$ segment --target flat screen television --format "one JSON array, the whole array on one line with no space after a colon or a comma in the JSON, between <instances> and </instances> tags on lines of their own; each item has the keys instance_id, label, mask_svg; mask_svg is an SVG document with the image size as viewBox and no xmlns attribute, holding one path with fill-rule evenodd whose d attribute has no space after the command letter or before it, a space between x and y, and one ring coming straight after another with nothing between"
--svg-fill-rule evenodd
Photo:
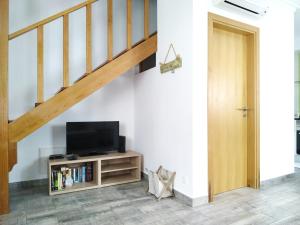
<instances>
[{"instance_id":1,"label":"flat screen television","mask_svg":"<svg viewBox=\"0 0 300 225\"><path fill-rule=\"evenodd\" d=\"M119 121L108 121L104 122L66 122L66 138L67 154L77 154L81 156L104 154L114 151L118 151L119 141Z\"/></svg>"}]
</instances>

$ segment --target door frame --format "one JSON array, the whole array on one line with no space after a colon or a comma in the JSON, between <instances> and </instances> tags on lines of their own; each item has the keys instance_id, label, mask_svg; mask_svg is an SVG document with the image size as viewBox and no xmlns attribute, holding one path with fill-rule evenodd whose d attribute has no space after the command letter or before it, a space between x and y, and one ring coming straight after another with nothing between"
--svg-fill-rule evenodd
<instances>
[{"instance_id":1,"label":"door frame","mask_svg":"<svg viewBox=\"0 0 300 225\"><path fill-rule=\"evenodd\" d=\"M247 79L249 79L247 90L248 101L251 100L251 110L253 110L253 116L246 122L251 126L247 128L247 155L250 156L247 160L247 186L257 189L260 187L260 142L259 137L260 133L259 96L259 28L212 13L208 13L208 73L207 106L208 124L207 128L208 134L208 201L212 202L214 197L213 184L214 184L213 173L213 155L214 153L210 143L210 136L213 135L210 128L212 119L210 105L210 92L212 85L210 80L212 63L212 46L213 30L215 27L247 35L251 44L249 48L249 58L248 63L250 63Z\"/></svg>"}]
</instances>

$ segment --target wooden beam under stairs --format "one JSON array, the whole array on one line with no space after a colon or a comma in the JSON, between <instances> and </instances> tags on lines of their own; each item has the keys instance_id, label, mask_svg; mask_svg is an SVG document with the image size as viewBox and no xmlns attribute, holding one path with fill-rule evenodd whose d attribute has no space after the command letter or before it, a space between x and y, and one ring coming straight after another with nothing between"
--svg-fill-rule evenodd
<instances>
[{"instance_id":1,"label":"wooden beam under stairs","mask_svg":"<svg viewBox=\"0 0 300 225\"><path fill-rule=\"evenodd\" d=\"M157 34L153 35L153 36L114 59L102 67L94 71L76 83L60 92L56 95L20 117L9 124L9 141L14 143L19 141L45 124L94 92L112 81L157 51Z\"/></svg>"}]
</instances>

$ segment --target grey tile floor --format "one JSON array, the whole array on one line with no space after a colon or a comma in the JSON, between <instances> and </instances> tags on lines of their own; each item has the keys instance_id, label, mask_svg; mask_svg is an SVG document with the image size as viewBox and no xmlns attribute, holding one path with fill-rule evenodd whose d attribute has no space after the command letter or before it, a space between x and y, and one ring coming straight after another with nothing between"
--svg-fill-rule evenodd
<instances>
[{"instance_id":1,"label":"grey tile floor","mask_svg":"<svg viewBox=\"0 0 300 225\"><path fill-rule=\"evenodd\" d=\"M296 174L295 176L284 180L282 183L275 183L271 186L262 188L259 190L245 188L222 194L217 196L214 203L208 204L193 208L185 205L175 198L164 199L159 202L149 194L145 193L146 182L141 182L99 189L56 196L51 197L47 195L47 187L43 186L32 188L25 188L11 192L11 213L0 217L0 224L3 225L34 225L52 225L56 224L67 225L182 225L200 225L247 224L274 224L279 225L296 224L300 224L300 175Z\"/></svg>"}]
</instances>

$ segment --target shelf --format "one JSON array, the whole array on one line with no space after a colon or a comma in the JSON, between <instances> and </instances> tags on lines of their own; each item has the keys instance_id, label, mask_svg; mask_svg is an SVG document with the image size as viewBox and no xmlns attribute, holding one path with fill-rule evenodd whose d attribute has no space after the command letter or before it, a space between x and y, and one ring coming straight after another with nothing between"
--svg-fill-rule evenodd
<instances>
[{"instance_id":1,"label":"shelf","mask_svg":"<svg viewBox=\"0 0 300 225\"><path fill-rule=\"evenodd\" d=\"M49 160L49 165L52 166L60 166L65 165L80 164L89 162L93 162L97 163L99 161L96 159L92 159L90 158L85 160L85 159L80 158L80 159L75 160L59 159L53 160Z\"/></svg>"},{"instance_id":2,"label":"shelf","mask_svg":"<svg viewBox=\"0 0 300 225\"><path fill-rule=\"evenodd\" d=\"M131 163L121 163L119 164L114 164L102 166L101 173L105 173L119 171L132 169L136 169L139 168L135 165Z\"/></svg>"},{"instance_id":3,"label":"shelf","mask_svg":"<svg viewBox=\"0 0 300 225\"><path fill-rule=\"evenodd\" d=\"M58 160L49 160L48 163L49 195L56 195L86 190L104 187L113 185L129 183L130 182L136 182L141 180L141 154L132 151L128 151L125 153L112 153L107 155L80 157L76 160L56 159ZM88 162L93 162L93 181L91 182L75 183L71 186L59 191L51 191L51 175L53 170L61 171L61 167L66 167L71 168L75 167L79 167Z\"/></svg>"},{"instance_id":4,"label":"shelf","mask_svg":"<svg viewBox=\"0 0 300 225\"><path fill-rule=\"evenodd\" d=\"M94 181L90 182L86 182L80 183L76 183L69 187L67 187L63 190L57 191L51 191L50 194L51 195L63 194L66 193L78 191L91 189L96 188L98 187L97 183Z\"/></svg>"},{"instance_id":5,"label":"shelf","mask_svg":"<svg viewBox=\"0 0 300 225\"><path fill-rule=\"evenodd\" d=\"M108 186L112 185L125 183L138 181L141 180L134 175L130 174L119 174L121 175L116 175L103 178L102 179L101 186Z\"/></svg>"}]
</instances>

